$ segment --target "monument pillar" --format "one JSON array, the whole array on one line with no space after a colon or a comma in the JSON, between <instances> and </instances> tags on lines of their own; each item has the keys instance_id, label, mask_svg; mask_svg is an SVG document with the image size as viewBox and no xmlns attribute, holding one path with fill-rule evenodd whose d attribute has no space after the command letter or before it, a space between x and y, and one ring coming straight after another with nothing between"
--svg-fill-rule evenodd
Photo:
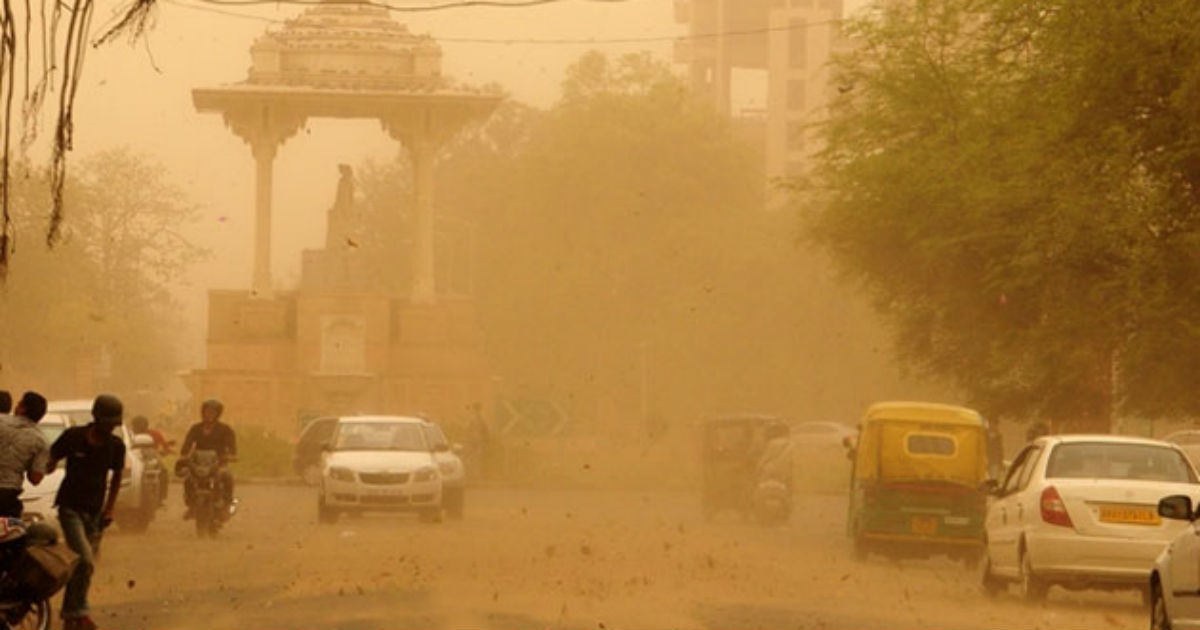
<instances>
[{"instance_id":1,"label":"monument pillar","mask_svg":"<svg viewBox=\"0 0 1200 630\"><path fill-rule=\"evenodd\" d=\"M409 151L413 167L413 179L414 203L416 215L415 228L415 238L412 263L413 277L410 301L416 304L433 304L436 300L436 285L434 269L435 261L434 243L435 237L435 212L434 203L436 144L430 137L417 137L410 142Z\"/></svg>"},{"instance_id":2,"label":"monument pillar","mask_svg":"<svg viewBox=\"0 0 1200 630\"><path fill-rule=\"evenodd\" d=\"M270 270L273 179L273 165L278 147L299 130L305 122L305 116L287 113L263 104L229 109L224 114L225 124L238 136L250 146L256 169L254 264L252 279L252 293L261 296L271 295L271 274Z\"/></svg>"}]
</instances>

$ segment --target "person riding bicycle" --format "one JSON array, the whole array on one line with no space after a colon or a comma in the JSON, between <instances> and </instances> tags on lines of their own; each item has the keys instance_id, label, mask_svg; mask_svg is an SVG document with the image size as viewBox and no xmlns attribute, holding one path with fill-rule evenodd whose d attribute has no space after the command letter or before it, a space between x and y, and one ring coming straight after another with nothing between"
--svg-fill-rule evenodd
<instances>
[{"instance_id":1,"label":"person riding bicycle","mask_svg":"<svg viewBox=\"0 0 1200 630\"><path fill-rule=\"evenodd\" d=\"M228 505L233 506L234 479L225 465L236 459L236 435L229 425L219 421L225 406L217 399L210 399L203 402L201 408L201 421L191 426L186 436L180 452L179 466L185 466L193 452L203 450L215 451L221 466L219 474L225 500ZM184 492L187 509L183 518L190 519L193 515L192 509L194 486L190 476L185 479Z\"/></svg>"}]
</instances>

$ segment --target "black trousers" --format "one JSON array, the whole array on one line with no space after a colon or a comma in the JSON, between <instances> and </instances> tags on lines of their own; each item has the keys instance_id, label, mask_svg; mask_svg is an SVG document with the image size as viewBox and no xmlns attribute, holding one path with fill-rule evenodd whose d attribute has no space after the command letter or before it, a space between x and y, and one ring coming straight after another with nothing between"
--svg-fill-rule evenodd
<instances>
[{"instance_id":1,"label":"black trousers","mask_svg":"<svg viewBox=\"0 0 1200 630\"><path fill-rule=\"evenodd\" d=\"M0 488L0 516L6 517L21 518L23 511L23 504L20 498L22 490L18 489Z\"/></svg>"}]
</instances>

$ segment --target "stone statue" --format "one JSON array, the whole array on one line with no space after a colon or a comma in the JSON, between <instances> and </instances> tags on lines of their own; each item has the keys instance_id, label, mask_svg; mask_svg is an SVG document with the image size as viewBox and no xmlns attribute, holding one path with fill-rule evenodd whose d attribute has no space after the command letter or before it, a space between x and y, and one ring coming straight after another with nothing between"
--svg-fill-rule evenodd
<instances>
[{"instance_id":1,"label":"stone statue","mask_svg":"<svg viewBox=\"0 0 1200 630\"><path fill-rule=\"evenodd\" d=\"M338 164L340 176L334 204L328 212L326 248L331 251L342 251L348 248L358 248L359 221L356 213L354 176L351 167L346 164Z\"/></svg>"}]
</instances>

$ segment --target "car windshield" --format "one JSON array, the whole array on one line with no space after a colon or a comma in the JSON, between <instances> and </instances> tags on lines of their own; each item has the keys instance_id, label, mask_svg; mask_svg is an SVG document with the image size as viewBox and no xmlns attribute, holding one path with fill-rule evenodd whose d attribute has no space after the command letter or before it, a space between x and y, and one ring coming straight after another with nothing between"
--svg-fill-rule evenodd
<instances>
[{"instance_id":1,"label":"car windshield","mask_svg":"<svg viewBox=\"0 0 1200 630\"><path fill-rule=\"evenodd\" d=\"M67 427L67 419L59 414L52 413L48 413L38 422L37 426L49 444L53 444L56 439L64 432Z\"/></svg>"},{"instance_id":2,"label":"car windshield","mask_svg":"<svg viewBox=\"0 0 1200 630\"><path fill-rule=\"evenodd\" d=\"M401 451L429 451L420 425L415 423L385 422L343 422L338 425L333 446L335 450L378 450Z\"/></svg>"},{"instance_id":3,"label":"car windshield","mask_svg":"<svg viewBox=\"0 0 1200 630\"><path fill-rule=\"evenodd\" d=\"M1059 444L1052 452L1047 464L1046 478L1067 478L1157 481L1180 483L1196 483L1195 474L1186 460L1179 452L1172 448L1142 444L1093 442Z\"/></svg>"}]
</instances>

